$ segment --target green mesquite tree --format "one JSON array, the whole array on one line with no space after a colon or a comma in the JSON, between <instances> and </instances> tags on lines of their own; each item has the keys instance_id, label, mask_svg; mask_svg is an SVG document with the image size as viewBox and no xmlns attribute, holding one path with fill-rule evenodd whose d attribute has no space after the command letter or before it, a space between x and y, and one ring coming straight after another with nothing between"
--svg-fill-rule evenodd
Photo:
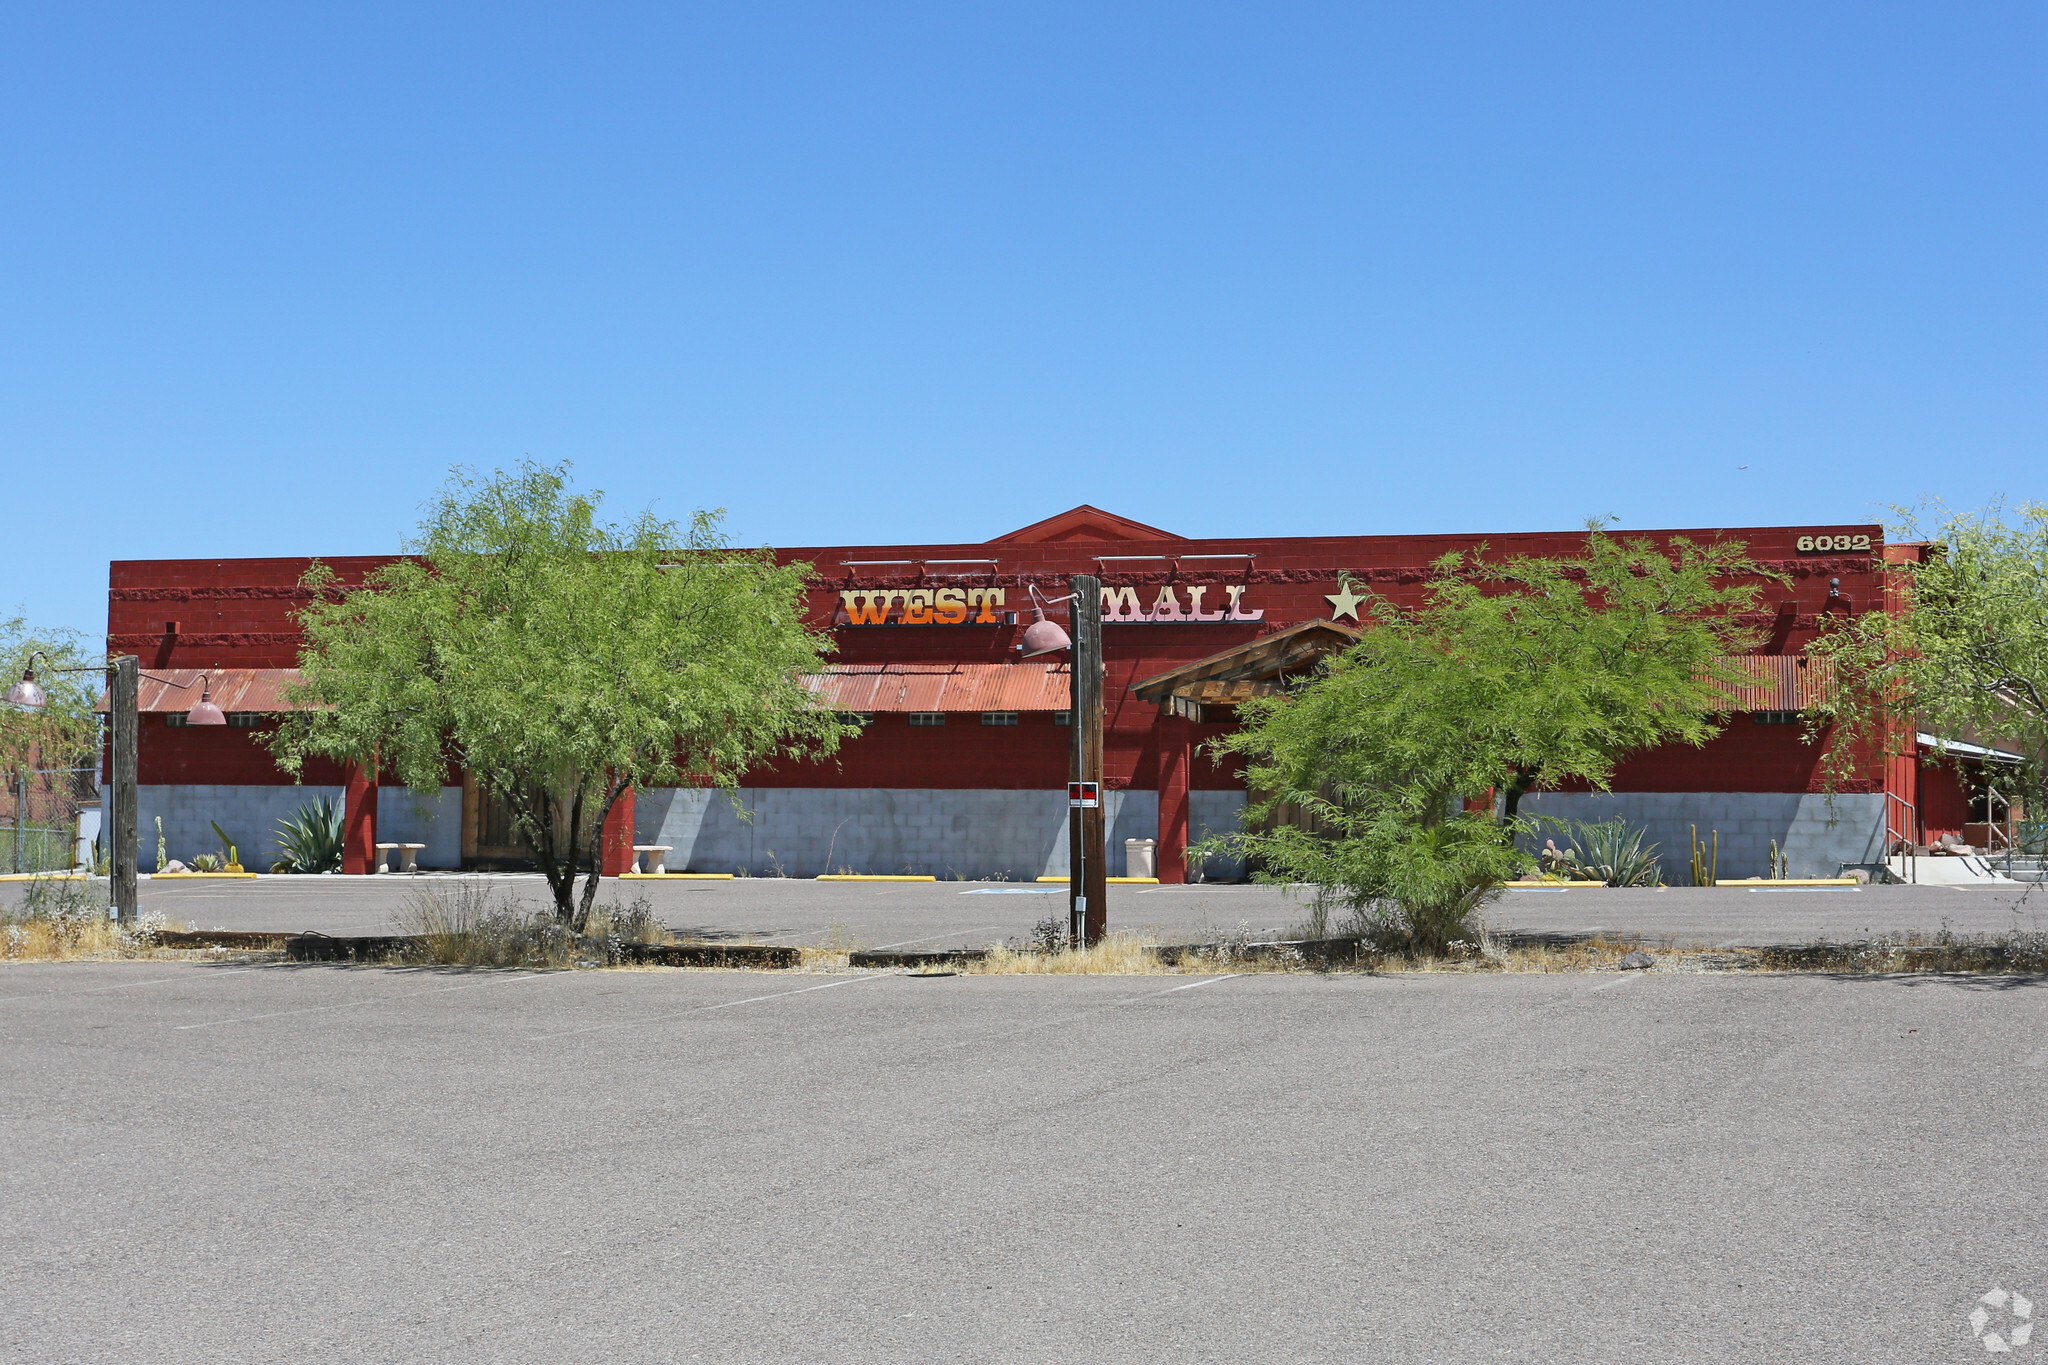
<instances>
[{"instance_id":1,"label":"green mesquite tree","mask_svg":"<svg viewBox=\"0 0 2048 1365\"><path fill-rule=\"evenodd\" d=\"M1880 738L1906 740L1922 729L1947 739L1993 743L2017 752L2021 762L1999 782L2034 811L2048 809L2048 505L2028 503L2012 508L1996 502L1980 512L1955 514L1930 506L1942 519L1930 535L1921 529L1922 511L1898 508L1892 543L1929 541L1919 562L1886 565L1887 594L1898 610L1868 611L1835 623L1808 651L1832 665L1835 686L1807 715L1810 734L1829 737L1824 769L1834 790L1863 773Z\"/></svg>"},{"instance_id":2,"label":"green mesquite tree","mask_svg":"<svg viewBox=\"0 0 2048 1365\"><path fill-rule=\"evenodd\" d=\"M623 527L597 520L600 493L571 493L566 468L527 464L486 477L458 469L438 494L407 552L348 591L319 563L305 577L313 601L299 615L305 639L291 714L268 741L282 766L296 774L310 755L373 764L420 792L438 792L452 763L504 800L550 886L558 920L582 933L600 885L599 831L620 796L636 785L716 784L732 790L745 770L776 758L827 755L846 731L836 716L817 707L803 681L831 649L829 635L805 626L802 593L810 568L728 545L716 513L697 513L686 529L647 513ZM579 900L574 877L588 868Z\"/></svg>"},{"instance_id":3,"label":"green mesquite tree","mask_svg":"<svg viewBox=\"0 0 2048 1365\"><path fill-rule=\"evenodd\" d=\"M1752 646L1755 631L1738 619L1755 607L1764 574L1739 543L1614 538L1593 528L1583 557L1486 559L1484 547L1437 561L1422 604L1410 610L1374 595L1362 638L1294 689L1241 706L1241 728L1218 746L1247 760L1248 786L1259 795L1231 849L1258 859L1268 879L1315 884L1325 898L1360 913L1364 931L1414 950L1439 951L1478 906L1528 861L1514 846L1522 797L1543 785L1575 780L1603 790L1626 755L1664 744L1702 745L1720 731L1729 686L1742 677L1724 658ZM1283 805L1302 811L1305 821L1274 823ZM1499 796L1491 808L1467 809L1490 790Z\"/></svg>"}]
</instances>

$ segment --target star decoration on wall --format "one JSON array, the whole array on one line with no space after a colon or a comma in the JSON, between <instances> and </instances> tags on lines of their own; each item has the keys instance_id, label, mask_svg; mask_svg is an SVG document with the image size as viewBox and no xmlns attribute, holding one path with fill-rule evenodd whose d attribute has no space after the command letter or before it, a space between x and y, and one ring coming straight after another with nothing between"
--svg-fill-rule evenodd
<instances>
[{"instance_id":1,"label":"star decoration on wall","mask_svg":"<svg viewBox=\"0 0 2048 1365\"><path fill-rule=\"evenodd\" d=\"M1354 621L1358 621L1357 606L1365 599L1365 595L1355 593L1348 581L1341 581L1338 593L1325 595L1327 600L1332 604L1332 619L1348 617Z\"/></svg>"}]
</instances>

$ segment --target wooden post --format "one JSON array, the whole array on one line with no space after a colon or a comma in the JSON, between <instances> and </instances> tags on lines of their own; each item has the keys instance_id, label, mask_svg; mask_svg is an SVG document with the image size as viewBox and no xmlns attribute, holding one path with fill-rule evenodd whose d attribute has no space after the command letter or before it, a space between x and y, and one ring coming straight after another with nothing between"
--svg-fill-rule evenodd
<instances>
[{"instance_id":1,"label":"wooden post","mask_svg":"<svg viewBox=\"0 0 2048 1365\"><path fill-rule=\"evenodd\" d=\"M138 762L139 696L139 658L129 655L116 657L109 678L110 768L109 852L113 919L122 924L132 924L138 917L137 877L139 804Z\"/></svg>"},{"instance_id":2,"label":"wooden post","mask_svg":"<svg viewBox=\"0 0 2048 1365\"><path fill-rule=\"evenodd\" d=\"M1095 783L1102 802L1108 794L1101 790L1104 749L1103 662L1101 624L1101 584L1095 576L1077 575L1070 579L1071 701L1071 780ZM1097 943L1106 935L1105 807L1100 804L1090 809L1070 809L1070 938L1076 947Z\"/></svg>"}]
</instances>

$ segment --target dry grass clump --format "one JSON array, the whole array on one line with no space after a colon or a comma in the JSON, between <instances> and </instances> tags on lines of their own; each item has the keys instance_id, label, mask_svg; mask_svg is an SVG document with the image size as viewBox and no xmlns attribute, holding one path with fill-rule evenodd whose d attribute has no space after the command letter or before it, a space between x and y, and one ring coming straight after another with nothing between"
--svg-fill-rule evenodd
<instances>
[{"instance_id":1,"label":"dry grass clump","mask_svg":"<svg viewBox=\"0 0 2048 1365\"><path fill-rule=\"evenodd\" d=\"M0 924L0 959L11 961L53 961L142 955L147 949L106 919L104 911L95 919L54 918L10 920Z\"/></svg>"},{"instance_id":2,"label":"dry grass clump","mask_svg":"<svg viewBox=\"0 0 2048 1365\"><path fill-rule=\"evenodd\" d=\"M1945 931L1932 935L1906 934L1853 943L1818 942L1797 947L1775 947L1755 951L1756 968L1769 971L1816 971L1840 973L1948 973L2018 975L2048 973L2048 933L2015 931L2000 935L1967 938Z\"/></svg>"},{"instance_id":3,"label":"dry grass clump","mask_svg":"<svg viewBox=\"0 0 2048 1365\"><path fill-rule=\"evenodd\" d=\"M666 928L654 916L651 902L644 895L625 905L600 905L594 908L583 935L575 934L557 920L551 907L539 906L490 882L464 880L437 882L414 891L396 917L400 932L418 941L401 955L407 961L444 965L529 968L620 965L624 942L672 942Z\"/></svg>"},{"instance_id":4,"label":"dry grass clump","mask_svg":"<svg viewBox=\"0 0 2048 1365\"><path fill-rule=\"evenodd\" d=\"M985 958L963 962L959 969L968 974L1094 975L1103 974L1122 975L1179 970L1162 965L1137 935L1111 934L1093 946L1077 949L1065 947L1049 952L1000 944L991 947Z\"/></svg>"},{"instance_id":5,"label":"dry grass clump","mask_svg":"<svg viewBox=\"0 0 2048 1365\"><path fill-rule=\"evenodd\" d=\"M155 932L168 926L163 916L146 916L135 926L120 926L107 919L111 893L107 879L53 876L30 881L20 904L0 910L0 960L27 961L140 958L156 955Z\"/></svg>"}]
</instances>

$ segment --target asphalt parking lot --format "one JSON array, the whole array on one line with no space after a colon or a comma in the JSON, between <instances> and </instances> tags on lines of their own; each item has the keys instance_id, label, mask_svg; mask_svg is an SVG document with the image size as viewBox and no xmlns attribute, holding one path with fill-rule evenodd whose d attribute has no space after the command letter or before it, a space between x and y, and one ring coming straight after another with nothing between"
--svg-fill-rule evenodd
<instances>
[{"instance_id":1,"label":"asphalt parking lot","mask_svg":"<svg viewBox=\"0 0 2048 1365\"><path fill-rule=\"evenodd\" d=\"M2048 991L2037 979L1627 975L1039 978L696 972L528 973L134 962L0 967L0 1074L5 1077L2 1354L16 1361L701 1361L1966 1360L1983 1358L1967 1315L1994 1285L2048 1305L2048 1217L2040 1197Z\"/></svg>"},{"instance_id":2,"label":"asphalt parking lot","mask_svg":"<svg viewBox=\"0 0 2048 1365\"><path fill-rule=\"evenodd\" d=\"M1512 890L1484 911L1493 926L1527 932L1639 935L1654 943L1749 945L1853 939L1900 932L1994 934L2017 929L2048 931L2048 888L2011 885L1965 889L1931 886ZM782 879L604 882L602 899L648 897L662 921L683 935L796 944L848 943L868 948L977 946L1028 936L1033 923L1051 914L1064 916L1065 887L1000 883L853 883ZM200 928L296 931L314 929L337 935L393 932L409 898L451 885L454 876L392 877L262 877L249 881L141 881L141 907ZM1294 936L1308 915L1304 899L1281 888L1241 884L1178 887L1112 886L1109 924L1169 941L1248 931L1261 936ZM493 893L540 906L548 894L538 875L485 878ZM0 886L0 896L17 899L23 888L17 883Z\"/></svg>"}]
</instances>

